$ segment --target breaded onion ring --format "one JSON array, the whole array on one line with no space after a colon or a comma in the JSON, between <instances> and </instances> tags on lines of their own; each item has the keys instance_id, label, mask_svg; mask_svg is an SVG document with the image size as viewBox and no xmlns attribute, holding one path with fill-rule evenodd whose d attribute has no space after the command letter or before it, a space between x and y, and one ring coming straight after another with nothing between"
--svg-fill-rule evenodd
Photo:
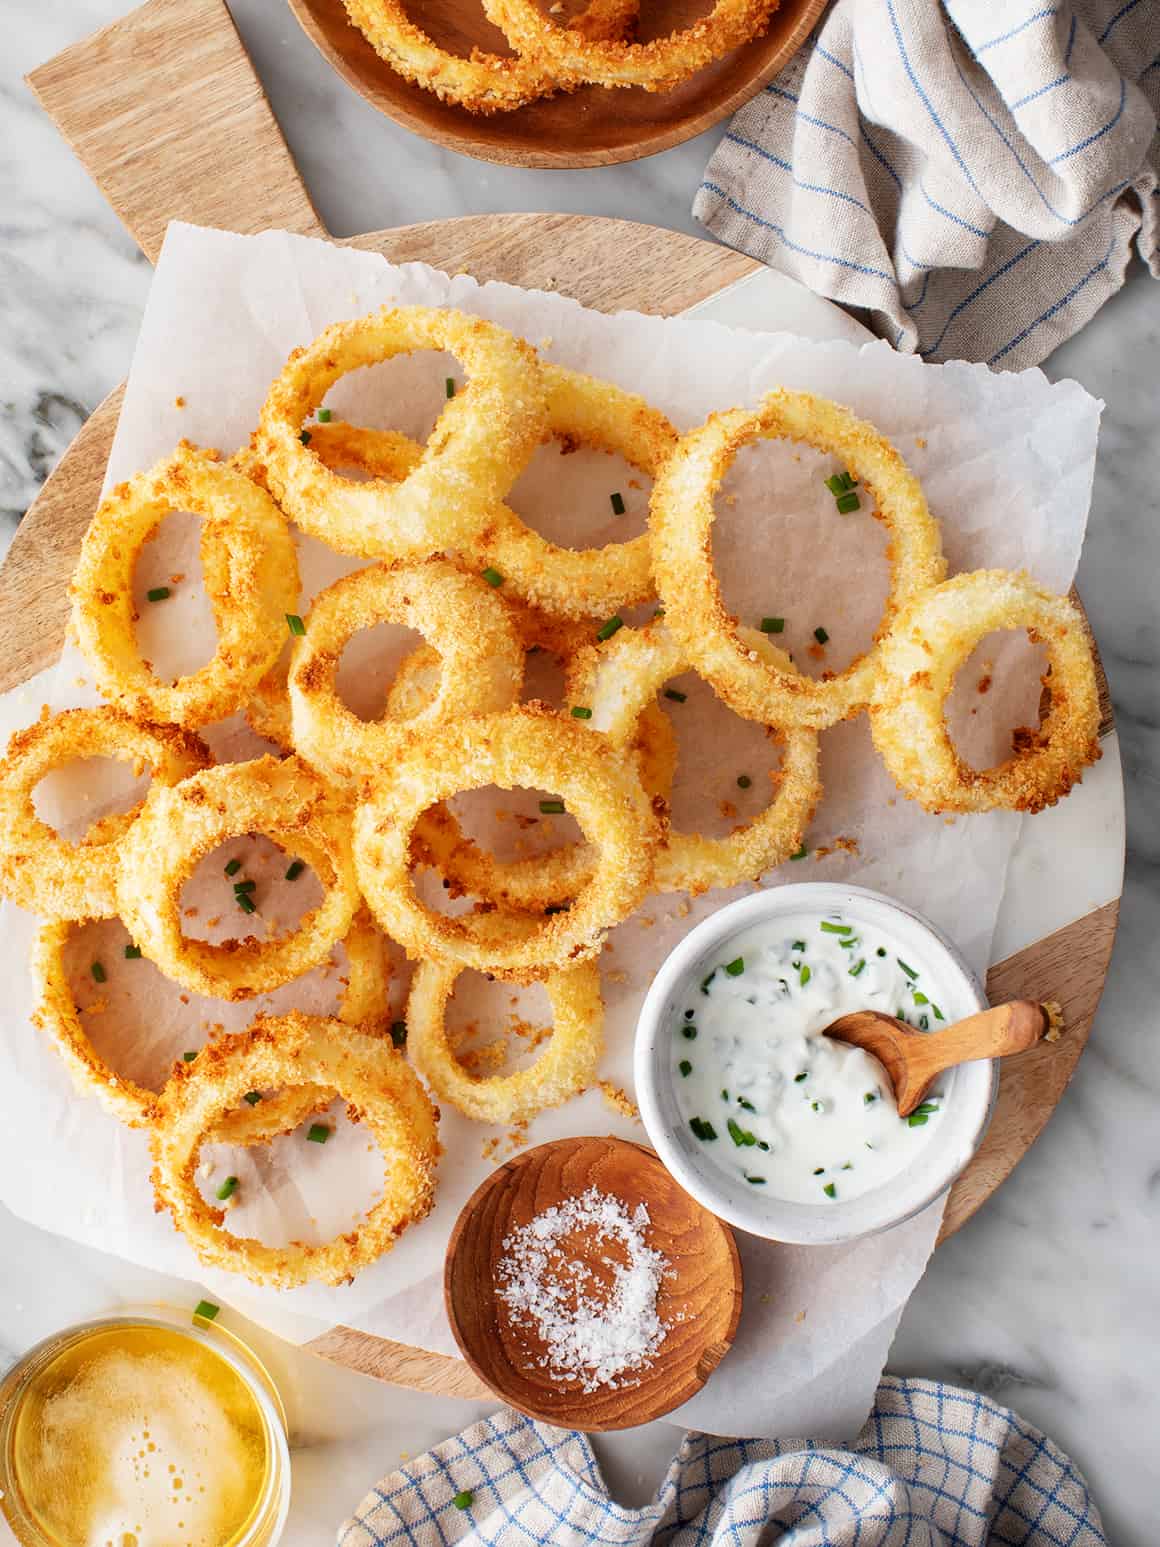
<instances>
[{"instance_id":1,"label":"breaded onion ring","mask_svg":"<svg viewBox=\"0 0 1160 1547\"><path fill-rule=\"evenodd\" d=\"M655 575L669 625L690 664L737 714L764 724L824 728L860 711L869 703L878 667L879 644L831 678L815 679L787 671L763 658L740 637L737 623L725 610L712 561L711 538L715 494L738 450L756 438L787 438L836 455L876 500L876 513L890 533L891 584L877 637L879 641L900 609L946 575L938 525L930 513L920 484L886 437L841 406L811 394L779 390L766 394L757 410L734 410L711 415L704 425L686 435L654 484L650 513Z\"/></svg>"},{"instance_id":2,"label":"breaded onion ring","mask_svg":"<svg viewBox=\"0 0 1160 1547\"><path fill-rule=\"evenodd\" d=\"M78 1093L95 1095L104 1110L131 1128L148 1128L153 1122L159 1094L112 1070L91 1043L70 986L63 956L76 922L56 921L43 926L32 949L31 970L38 1001L30 1019L46 1035L64 1064ZM349 975L340 997L338 1019L372 1032L388 1011L389 969L382 937L363 908L344 941ZM281 1090L256 1105L246 1104L220 1118L213 1131L213 1140L246 1147L291 1130L332 1101L334 1092L314 1085L297 1085Z\"/></svg>"},{"instance_id":3,"label":"breaded onion ring","mask_svg":"<svg viewBox=\"0 0 1160 1547\"><path fill-rule=\"evenodd\" d=\"M343 553L362 557L420 558L464 543L484 524L492 507L506 495L545 434L546 407L538 360L529 345L495 324L454 309L386 308L361 318L332 325L305 348L296 349L270 388L253 441L252 461L289 518L302 529ZM462 364L469 380L444 408L417 465L400 480L353 481L330 470L314 451L314 429L301 429L337 380L347 373L408 351L449 350Z\"/></svg>"},{"instance_id":4,"label":"breaded onion ring","mask_svg":"<svg viewBox=\"0 0 1160 1547\"><path fill-rule=\"evenodd\" d=\"M79 843L69 843L37 816L33 800L35 788L49 772L74 760L99 756L116 758L149 767L157 784L172 785L212 763L209 752L197 735L174 726L138 723L115 708L69 709L14 733L0 768L0 890L18 905L44 917L73 920L111 917L116 910L116 882L121 846L141 807L102 818Z\"/></svg>"},{"instance_id":5,"label":"breaded onion ring","mask_svg":"<svg viewBox=\"0 0 1160 1547\"><path fill-rule=\"evenodd\" d=\"M314 598L306 623L306 633L295 642L288 681L294 744L300 754L328 778L347 784L390 765L398 754L402 737L450 718L501 711L517 701L522 684L525 652L504 604L486 580L464 572L443 558L407 565L376 564L341 579ZM433 698L408 721L394 721L389 713L374 723L359 718L344 704L337 690L337 671L342 654L355 632L387 621L415 629L438 651L441 667Z\"/></svg>"},{"instance_id":6,"label":"breaded onion ring","mask_svg":"<svg viewBox=\"0 0 1160 1547\"><path fill-rule=\"evenodd\" d=\"M901 790L930 811L974 812L999 808L1036 812L1065 796L1081 778L1083 768L1100 758L1098 731L1100 716L1094 658L1083 618L1069 600L1045 590L1026 575L995 570L960 574L916 599L899 616L881 646L881 674L869 714L874 744ZM1043 679L1051 701L1040 726L1015 731L1013 755L991 769L976 770L963 763L952 744L943 711L956 674L981 639L994 630L1024 629L1046 648L1051 674Z\"/></svg>"},{"instance_id":7,"label":"breaded onion ring","mask_svg":"<svg viewBox=\"0 0 1160 1547\"><path fill-rule=\"evenodd\" d=\"M382 59L405 78L449 101L482 115L511 110L553 93L565 83L521 57L504 57L474 49L470 56L455 55L437 46L421 28L410 20L400 0L344 0L348 15ZM637 0L591 0L586 9L567 24L582 38L601 39L622 37L637 15Z\"/></svg>"},{"instance_id":8,"label":"breaded onion ring","mask_svg":"<svg viewBox=\"0 0 1160 1547\"><path fill-rule=\"evenodd\" d=\"M649 42L631 44L582 38L557 25L539 9L534 0L484 0L486 14L519 53L558 78L574 83L578 81L610 87L639 86L648 91L665 91L683 82L704 67L761 34L780 0L716 0L711 10L685 28Z\"/></svg>"},{"instance_id":9,"label":"breaded onion ring","mask_svg":"<svg viewBox=\"0 0 1160 1547\"><path fill-rule=\"evenodd\" d=\"M294 610L300 586L296 552L284 518L266 492L234 468L184 442L172 456L109 491L86 530L70 589L74 632L102 694L133 717L194 727L227 717L246 703L254 686L277 658L286 634L285 615ZM204 518L202 551L205 585L218 631L217 650L208 664L172 683L161 681L143 659L136 640L132 582L138 554L164 517L174 510L187 510Z\"/></svg>"},{"instance_id":10,"label":"breaded onion ring","mask_svg":"<svg viewBox=\"0 0 1160 1547\"><path fill-rule=\"evenodd\" d=\"M438 1154L437 1113L416 1076L387 1038L375 1037L331 1019L292 1013L276 1018L258 1017L249 1031L209 1045L193 1063L177 1065L158 1100L151 1142L154 1163L152 1177L159 1205L168 1209L201 1263L244 1274L254 1282L289 1288L314 1280L337 1286L388 1251L407 1226L425 1217L432 1207ZM231 1235L223 1228L225 1212L203 1200L194 1176L200 1147L214 1136L217 1123L252 1090L305 1083L337 1091L366 1124L381 1149L384 1165L384 1194L359 1223L324 1246L296 1242L273 1248L255 1239Z\"/></svg>"},{"instance_id":11,"label":"breaded onion ring","mask_svg":"<svg viewBox=\"0 0 1160 1547\"><path fill-rule=\"evenodd\" d=\"M319 777L300 760L269 757L212 768L170 788L154 786L124 844L117 885L117 910L140 950L168 976L194 992L231 1001L245 1000L301 975L326 958L332 945L347 934L359 899L350 846L350 815ZM265 942L253 936L217 944L184 936L181 923L180 890L202 858L226 840L259 831L309 864L315 871L325 893L321 905L303 916L294 932Z\"/></svg>"},{"instance_id":12,"label":"breaded onion ring","mask_svg":"<svg viewBox=\"0 0 1160 1547\"><path fill-rule=\"evenodd\" d=\"M455 964L424 959L415 968L407 1007L408 1057L439 1099L448 1101L468 1117L483 1122L505 1123L525 1120L582 1092L593 1081L603 1048L603 1008L598 967L593 961L546 976L545 985L552 1011L553 1031L532 1066L507 1074L475 1077L459 1062L448 1038L445 1018L447 1005L462 968ZM477 920L497 941L536 926L517 915L479 915Z\"/></svg>"},{"instance_id":13,"label":"breaded onion ring","mask_svg":"<svg viewBox=\"0 0 1160 1547\"><path fill-rule=\"evenodd\" d=\"M647 890L660 833L659 819L630 759L581 723L560 717L544 705L526 705L499 715L467 718L416 735L393 768L385 770L355 811L355 858L364 897L383 928L412 956L457 961L500 976L527 981L597 955L606 931L635 909ZM528 936L489 940L476 918L441 915L420 903L409 870L412 837L421 812L459 792L492 784L509 789L521 786L558 791L590 840L600 846L596 868L568 910L542 919Z\"/></svg>"},{"instance_id":14,"label":"breaded onion ring","mask_svg":"<svg viewBox=\"0 0 1160 1547\"><path fill-rule=\"evenodd\" d=\"M686 891L695 896L712 887L728 887L757 878L797 852L821 795L817 731L795 726L783 734L771 727L769 735L782 738L784 749L781 769L770 777L775 791L769 806L752 821L717 839L668 829L656 860L652 889L659 892ZM569 699L592 708L591 726L608 734L616 745L630 744L641 714L668 680L690 669L672 632L659 619L638 630L622 629L603 646L591 648L575 658L569 678ZM742 640L781 672L795 672L788 657L753 629L742 632Z\"/></svg>"}]
</instances>

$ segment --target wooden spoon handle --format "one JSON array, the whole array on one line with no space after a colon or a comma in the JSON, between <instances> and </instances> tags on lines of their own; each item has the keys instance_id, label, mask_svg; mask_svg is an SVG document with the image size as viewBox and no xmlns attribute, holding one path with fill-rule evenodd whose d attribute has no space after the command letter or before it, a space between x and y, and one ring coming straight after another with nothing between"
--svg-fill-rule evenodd
<instances>
[{"instance_id":1,"label":"wooden spoon handle","mask_svg":"<svg viewBox=\"0 0 1160 1547\"><path fill-rule=\"evenodd\" d=\"M998 1058L1025 1051L1041 1040L1049 1030L1050 1018L1042 1005L1032 1001L1016 1000L978 1013L935 1033L923 1036L924 1064L932 1077L963 1062L987 1058Z\"/></svg>"}]
</instances>

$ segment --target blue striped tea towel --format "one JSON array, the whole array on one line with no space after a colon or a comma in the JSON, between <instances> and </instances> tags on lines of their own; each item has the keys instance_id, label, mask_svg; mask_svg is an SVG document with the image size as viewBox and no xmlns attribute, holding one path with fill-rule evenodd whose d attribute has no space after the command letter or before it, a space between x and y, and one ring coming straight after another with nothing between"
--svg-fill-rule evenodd
<instances>
[{"instance_id":1,"label":"blue striped tea towel","mask_svg":"<svg viewBox=\"0 0 1160 1547\"><path fill-rule=\"evenodd\" d=\"M708 167L693 210L718 238L793 276L818 293L855 309L896 348L936 361L958 357L1012 370L1036 364L1085 323L1122 282L1134 241L1154 276L1160 277L1157 212L1160 165L1160 2L1149 0L837 0L812 37L774 82L738 112Z\"/></svg>"},{"instance_id":2,"label":"blue striped tea towel","mask_svg":"<svg viewBox=\"0 0 1160 1547\"><path fill-rule=\"evenodd\" d=\"M729 1440L687 1434L650 1507L621 1508L608 1495L586 1437L540 1424L505 1408L382 1480L338 1533L338 1547L446 1547L459 1540L514 1547L743 1547L770 1541L796 1547L1107 1547L1098 1513L1078 1469L1047 1439L1008 1410L975 1393L927 1381L884 1378L869 1420L850 1451L805 1441Z\"/></svg>"}]
</instances>

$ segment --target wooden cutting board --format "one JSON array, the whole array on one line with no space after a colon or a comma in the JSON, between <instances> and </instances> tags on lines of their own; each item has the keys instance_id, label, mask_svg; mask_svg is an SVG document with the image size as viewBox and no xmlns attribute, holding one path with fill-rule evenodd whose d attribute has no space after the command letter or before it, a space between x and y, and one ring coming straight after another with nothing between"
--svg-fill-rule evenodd
<instances>
[{"instance_id":1,"label":"wooden cutting board","mask_svg":"<svg viewBox=\"0 0 1160 1547\"><path fill-rule=\"evenodd\" d=\"M249 234L272 227L327 237L222 0L149 0L148 4L52 59L29 77L30 85L151 261L157 256L167 225L174 218ZM629 308L660 314L678 314L759 269L752 260L706 241L627 222L563 215L476 216L369 233L349 242L398 262L413 260L527 287L562 291L603 312ZM994 1119L982 1146L951 1192L941 1237L956 1231L1007 1177L1038 1136L1059 1101L1086 1042L1108 969L1119 902L1111 901L991 967L986 984L992 1000L1056 997L1063 1004L1068 1036L1004 1066ZM84 531L98 500L122 394L119 387L92 413L22 522L0 572L0 692L16 686L55 661L63 641L69 579ZM475 1397L489 1395L464 1363L339 1326L306 1345L317 1353L390 1382L443 1394ZM1112 714L1101 670L1102 736L1113 735Z\"/></svg>"}]
</instances>

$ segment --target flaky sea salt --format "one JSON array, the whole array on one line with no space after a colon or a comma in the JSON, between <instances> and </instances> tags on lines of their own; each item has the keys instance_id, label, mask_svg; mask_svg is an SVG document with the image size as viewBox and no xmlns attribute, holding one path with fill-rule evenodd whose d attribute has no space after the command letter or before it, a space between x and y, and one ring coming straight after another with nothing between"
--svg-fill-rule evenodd
<instances>
[{"instance_id":1,"label":"flaky sea salt","mask_svg":"<svg viewBox=\"0 0 1160 1547\"><path fill-rule=\"evenodd\" d=\"M651 1218L643 1202L630 1212L620 1200L591 1187L584 1194L547 1209L506 1237L497 1270L499 1299L507 1306L514 1324L532 1327L547 1348L539 1363L554 1379L577 1382L585 1393L630 1384L621 1377L648 1366L664 1340L667 1330L657 1311L658 1289L670 1268L663 1254L648 1246L644 1237ZM569 1250L568 1237L582 1235L619 1245L623 1254L600 1254L598 1249ZM593 1263L608 1272L593 1273Z\"/></svg>"}]
</instances>

